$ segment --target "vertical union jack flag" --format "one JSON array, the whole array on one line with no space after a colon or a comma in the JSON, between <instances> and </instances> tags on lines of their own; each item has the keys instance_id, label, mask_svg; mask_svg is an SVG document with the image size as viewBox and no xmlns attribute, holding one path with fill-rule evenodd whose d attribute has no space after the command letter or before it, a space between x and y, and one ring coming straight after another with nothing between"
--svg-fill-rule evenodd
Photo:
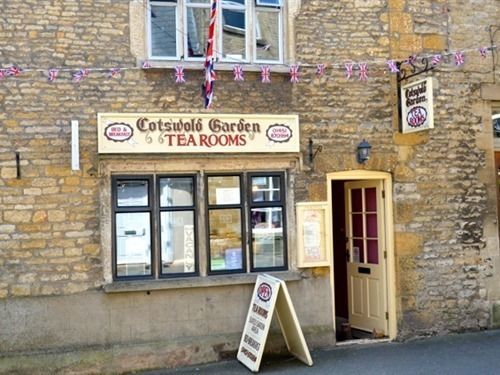
<instances>
[{"instance_id":1,"label":"vertical union jack flag","mask_svg":"<svg viewBox=\"0 0 500 375\"><path fill-rule=\"evenodd\" d=\"M455 62L456 66L460 66L464 64L465 60L464 53L460 51L459 51L454 54Z\"/></svg>"},{"instance_id":2,"label":"vertical union jack flag","mask_svg":"<svg viewBox=\"0 0 500 375\"><path fill-rule=\"evenodd\" d=\"M47 78L49 82L54 82L56 79L59 73L59 69L50 69L48 72L48 78Z\"/></svg>"},{"instance_id":3,"label":"vertical union jack flag","mask_svg":"<svg viewBox=\"0 0 500 375\"><path fill-rule=\"evenodd\" d=\"M271 83L271 76L270 67L267 65L261 67L261 82L264 83Z\"/></svg>"},{"instance_id":4,"label":"vertical union jack flag","mask_svg":"<svg viewBox=\"0 0 500 375\"><path fill-rule=\"evenodd\" d=\"M479 52L482 58L486 58L487 57L487 53L488 49L487 47L483 47L479 49Z\"/></svg>"},{"instance_id":5,"label":"vertical union jack flag","mask_svg":"<svg viewBox=\"0 0 500 375\"><path fill-rule=\"evenodd\" d=\"M214 68L214 62L215 58L214 51L214 46L215 30L217 10L217 0L211 0L210 22L209 25L207 43L206 51L205 72L204 95L205 108L210 108L212 104L214 91L214 81L216 80L216 76Z\"/></svg>"},{"instance_id":6,"label":"vertical union jack flag","mask_svg":"<svg viewBox=\"0 0 500 375\"><path fill-rule=\"evenodd\" d=\"M142 65L142 69L150 69L152 66L148 60L144 60Z\"/></svg>"},{"instance_id":7,"label":"vertical union jack flag","mask_svg":"<svg viewBox=\"0 0 500 375\"><path fill-rule=\"evenodd\" d=\"M20 67L13 65L7 69L7 75L16 77L20 75L22 73L22 69Z\"/></svg>"},{"instance_id":8,"label":"vertical union jack flag","mask_svg":"<svg viewBox=\"0 0 500 375\"><path fill-rule=\"evenodd\" d=\"M7 75L7 70L5 69L0 69L0 80L4 79Z\"/></svg>"},{"instance_id":9,"label":"vertical union jack flag","mask_svg":"<svg viewBox=\"0 0 500 375\"><path fill-rule=\"evenodd\" d=\"M121 69L119 68L113 68L109 71L108 76L110 78L118 78L121 72Z\"/></svg>"},{"instance_id":10,"label":"vertical union jack flag","mask_svg":"<svg viewBox=\"0 0 500 375\"><path fill-rule=\"evenodd\" d=\"M182 66L178 65L176 66L175 67L175 75L174 73L175 78L175 82L181 84L181 83L185 83L185 76L184 69Z\"/></svg>"},{"instance_id":11,"label":"vertical union jack flag","mask_svg":"<svg viewBox=\"0 0 500 375\"><path fill-rule=\"evenodd\" d=\"M346 63L345 65L346 75L346 79L350 79L352 77L353 73L353 64L351 63Z\"/></svg>"},{"instance_id":12,"label":"vertical union jack flag","mask_svg":"<svg viewBox=\"0 0 500 375\"><path fill-rule=\"evenodd\" d=\"M390 60L388 61L387 62L387 66L388 64L391 73L396 73L400 72L400 71L397 66L395 61L394 60Z\"/></svg>"},{"instance_id":13,"label":"vertical union jack flag","mask_svg":"<svg viewBox=\"0 0 500 375\"><path fill-rule=\"evenodd\" d=\"M237 65L233 66L234 81L244 81L243 68L241 65Z\"/></svg>"},{"instance_id":14,"label":"vertical union jack flag","mask_svg":"<svg viewBox=\"0 0 500 375\"><path fill-rule=\"evenodd\" d=\"M359 73L359 80L361 80L366 81L368 78L368 71L367 64L365 63L360 63L359 65L358 63Z\"/></svg>"},{"instance_id":15,"label":"vertical union jack flag","mask_svg":"<svg viewBox=\"0 0 500 375\"><path fill-rule=\"evenodd\" d=\"M292 64L289 69L290 78L290 82L293 83L298 83L300 79L299 74L299 65L295 64Z\"/></svg>"},{"instance_id":16,"label":"vertical union jack flag","mask_svg":"<svg viewBox=\"0 0 500 375\"><path fill-rule=\"evenodd\" d=\"M442 57L440 54L437 54L433 56L431 60L431 64L434 66L438 65L441 61Z\"/></svg>"},{"instance_id":17,"label":"vertical union jack flag","mask_svg":"<svg viewBox=\"0 0 500 375\"><path fill-rule=\"evenodd\" d=\"M316 73L317 75L321 77L322 76L325 74L326 68L325 64L324 64L320 63L322 64L317 64Z\"/></svg>"},{"instance_id":18,"label":"vertical union jack flag","mask_svg":"<svg viewBox=\"0 0 500 375\"><path fill-rule=\"evenodd\" d=\"M86 78L87 78L89 74L89 71L90 70L82 68L84 69L81 69L73 75L73 81L78 83L79 82L80 82Z\"/></svg>"}]
</instances>

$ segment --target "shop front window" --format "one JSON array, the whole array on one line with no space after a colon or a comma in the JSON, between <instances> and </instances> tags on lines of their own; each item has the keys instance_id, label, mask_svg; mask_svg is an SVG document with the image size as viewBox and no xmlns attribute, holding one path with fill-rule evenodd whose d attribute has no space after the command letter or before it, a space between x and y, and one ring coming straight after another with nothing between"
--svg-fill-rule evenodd
<instances>
[{"instance_id":1,"label":"shop front window","mask_svg":"<svg viewBox=\"0 0 500 375\"><path fill-rule=\"evenodd\" d=\"M271 270L284 270L287 266L284 175L278 172L267 173L246 173L226 175L208 175L202 187L197 185L197 175L114 176L112 180L113 220L113 274L115 280L130 279L164 278L199 275L199 256L208 258L206 274L240 273ZM199 228L205 228L208 234L201 255L199 248ZM201 205L205 206L206 215L198 216L198 210Z\"/></svg>"}]
</instances>

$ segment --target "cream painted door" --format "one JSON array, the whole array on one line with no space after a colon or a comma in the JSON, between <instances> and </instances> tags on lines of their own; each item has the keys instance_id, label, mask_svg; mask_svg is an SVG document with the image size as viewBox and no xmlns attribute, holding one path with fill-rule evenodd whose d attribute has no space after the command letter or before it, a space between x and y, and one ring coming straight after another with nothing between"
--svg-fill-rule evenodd
<instances>
[{"instance_id":1,"label":"cream painted door","mask_svg":"<svg viewBox=\"0 0 500 375\"><path fill-rule=\"evenodd\" d=\"M348 285L349 321L352 327L372 332L374 329L379 333L387 334L387 305L386 266L384 238L384 222L382 181L367 181L345 182L346 220L347 269Z\"/></svg>"}]
</instances>

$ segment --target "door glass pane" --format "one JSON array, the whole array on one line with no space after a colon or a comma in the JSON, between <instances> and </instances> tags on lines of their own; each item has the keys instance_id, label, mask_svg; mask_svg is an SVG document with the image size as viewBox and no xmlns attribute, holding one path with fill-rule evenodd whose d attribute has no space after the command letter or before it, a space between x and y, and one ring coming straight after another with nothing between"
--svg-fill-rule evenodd
<instances>
[{"instance_id":1,"label":"door glass pane","mask_svg":"<svg viewBox=\"0 0 500 375\"><path fill-rule=\"evenodd\" d=\"M362 212L362 189L352 189L351 192L351 211L354 212Z\"/></svg>"},{"instance_id":2,"label":"door glass pane","mask_svg":"<svg viewBox=\"0 0 500 375\"><path fill-rule=\"evenodd\" d=\"M367 253L368 263L374 264L378 264L379 263L378 250L378 241L376 240L367 240Z\"/></svg>"},{"instance_id":3,"label":"door glass pane","mask_svg":"<svg viewBox=\"0 0 500 375\"><path fill-rule=\"evenodd\" d=\"M376 195L376 188L366 188L365 191L365 199L366 211L376 212L377 210Z\"/></svg>"},{"instance_id":4,"label":"door glass pane","mask_svg":"<svg viewBox=\"0 0 500 375\"><path fill-rule=\"evenodd\" d=\"M116 260L117 276L138 276L151 275L151 253L150 214L146 212L140 213L116 213Z\"/></svg>"},{"instance_id":5,"label":"door glass pane","mask_svg":"<svg viewBox=\"0 0 500 375\"><path fill-rule=\"evenodd\" d=\"M366 223L367 237L370 237L375 238L378 236L377 223L377 214L366 214Z\"/></svg>"},{"instance_id":6,"label":"door glass pane","mask_svg":"<svg viewBox=\"0 0 500 375\"><path fill-rule=\"evenodd\" d=\"M242 238L241 227L241 209L218 209L209 211L210 262L210 271L239 270L243 268Z\"/></svg>"},{"instance_id":7,"label":"door glass pane","mask_svg":"<svg viewBox=\"0 0 500 375\"><path fill-rule=\"evenodd\" d=\"M222 27L223 31L222 38L222 46L223 57L231 59L235 62L239 62L246 59L246 42L247 34L246 21L245 0L233 0L229 1L223 0L222 5Z\"/></svg>"},{"instance_id":8,"label":"door glass pane","mask_svg":"<svg viewBox=\"0 0 500 375\"><path fill-rule=\"evenodd\" d=\"M116 190L117 202L117 206L121 207L142 206L140 207L148 206L148 180L121 180L117 182Z\"/></svg>"},{"instance_id":9,"label":"door glass pane","mask_svg":"<svg viewBox=\"0 0 500 375\"><path fill-rule=\"evenodd\" d=\"M353 245L351 257L351 262L356 263L364 263L364 243L362 239L353 239Z\"/></svg>"},{"instance_id":10,"label":"door glass pane","mask_svg":"<svg viewBox=\"0 0 500 375\"><path fill-rule=\"evenodd\" d=\"M177 273L190 273L195 272L195 248L194 225L194 215L193 211L171 211L169 212L161 212L160 221L161 239L161 271L164 274Z\"/></svg>"},{"instance_id":11,"label":"door glass pane","mask_svg":"<svg viewBox=\"0 0 500 375\"><path fill-rule=\"evenodd\" d=\"M280 12L272 11L268 11L264 8L257 8L256 15L257 21L255 25L255 35L257 43L256 49L257 51L257 59L260 60L279 61L280 57L280 44L281 40L280 33Z\"/></svg>"},{"instance_id":12,"label":"door glass pane","mask_svg":"<svg viewBox=\"0 0 500 375\"><path fill-rule=\"evenodd\" d=\"M151 55L161 57L174 57L177 55L176 32L176 6L159 6L151 4Z\"/></svg>"},{"instance_id":13,"label":"door glass pane","mask_svg":"<svg viewBox=\"0 0 500 375\"><path fill-rule=\"evenodd\" d=\"M210 8L200 8L186 7L187 31L187 39L188 57L204 57L206 44L207 40Z\"/></svg>"},{"instance_id":14,"label":"door glass pane","mask_svg":"<svg viewBox=\"0 0 500 375\"><path fill-rule=\"evenodd\" d=\"M352 214L352 225L353 237L363 237L363 214Z\"/></svg>"},{"instance_id":15,"label":"door glass pane","mask_svg":"<svg viewBox=\"0 0 500 375\"><path fill-rule=\"evenodd\" d=\"M208 179L208 197L209 205L217 205L240 204L240 180L239 176L209 176Z\"/></svg>"},{"instance_id":16,"label":"door glass pane","mask_svg":"<svg viewBox=\"0 0 500 375\"><path fill-rule=\"evenodd\" d=\"M193 191L193 178L189 177L174 177L170 178L160 178L160 203L161 207L190 206L194 206Z\"/></svg>"},{"instance_id":17,"label":"door glass pane","mask_svg":"<svg viewBox=\"0 0 500 375\"><path fill-rule=\"evenodd\" d=\"M280 176L255 176L251 178L252 192L252 202L266 202L279 201L281 200L280 183Z\"/></svg>"},{"instance_id":18,"label":"door glass pane","mask_svg":"<svg viewBox=\"0 0 500 375\"><path fill-rule=\"evenodd\" d=\"M281 207L267 207L263 208L253 208L251 212L252 234L253 268L280 267L284 266L284 252L283 229L283 215Z\"/></svg>"}]
</instances>

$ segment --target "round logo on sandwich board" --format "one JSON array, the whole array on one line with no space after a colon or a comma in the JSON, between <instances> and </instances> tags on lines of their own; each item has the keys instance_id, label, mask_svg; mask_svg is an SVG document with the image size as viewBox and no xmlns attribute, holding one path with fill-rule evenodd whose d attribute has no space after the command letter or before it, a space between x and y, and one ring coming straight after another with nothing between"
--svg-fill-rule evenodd
<instances>
[{"instance_id":1,"label":"round logo on sandwich board","mask_svg":"<svg viewBox=\"0 0 500 375\"><path fill-rule=\"evenodd\" d=\"M260 284L257 291L257 295L259 299L265 302L269 301L271 298L272 294L272 290L271 286L267 283L264 282Z\"/></svg>"}]
</instances>

